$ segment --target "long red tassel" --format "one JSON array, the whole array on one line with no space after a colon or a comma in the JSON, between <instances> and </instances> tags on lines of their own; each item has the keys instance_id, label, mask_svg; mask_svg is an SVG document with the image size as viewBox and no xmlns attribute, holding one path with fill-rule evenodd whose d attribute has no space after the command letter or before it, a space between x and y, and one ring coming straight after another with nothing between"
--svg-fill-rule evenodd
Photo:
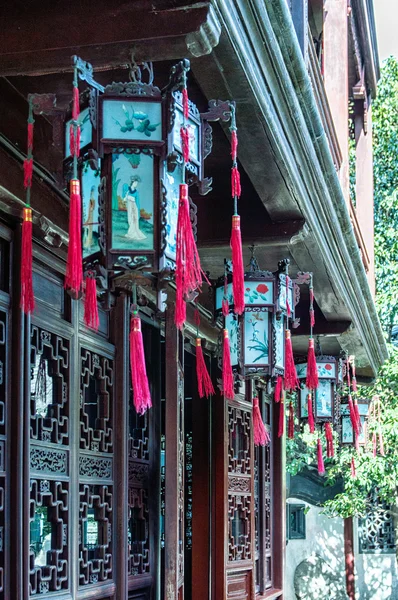
<instances>
[{"instance_id":1,"label":"long red tassel","mask_svg":"<svg viewBox=\"0 0 398 600\"><path fill-rule=\"evenodd\" d=\"M181 141L182 150L183 158L184 162L188 163L190 158L189 147L189 132L187 127L181 127L180 131Z\"/></svg>"},{"instance_id":2,"label":"long red tassel","mask_svg":"<svg viewBox=\"0 0 398 600\"><path fill-rule=\"evenodd\" d=\"M82 256L81 235L81 209L80 180L71 178L70 185L69 229L69 239L67 260L65 282L65 287L69 289L76 294L80 292L83 280Z\"/></svg>"},{"instance_id":3,"label":"long red tassel","mask_svg":"<svg viewBox=\"0 0 398 600\"><path fill-rule=\"evenodd\" d=\"M322 439L318 438L317 443L317 461L318 473L319 475L323 475L325 474L325 470L323 457L323 453L321 440Z\"/></svg>"},{"instance_id":4,"label":"long red tassel","mask_svg":"<svg viewBox=\"0 0 398 600\"><path fill-rule=\"evenodd\" d=\"M77 121L79 117L80 113L79 98L79 91L78 87L73 87L72 109L72 120Z\"/></svg>"},{"instance_id":5,"label":"long red tassel","mask_svg":"<svg viewBox=\"0 0 398 600\"><path fill-rule=\"evenodd\" d=\"M269 443L270 439L268 432L263 422L259 406L259 401L256 396L253 400L253 430L254 444L257 446L264 446Z\"/></svg>"},{"instance_id":6,"label":"long red tassel","mask_svg":"<svg viewBox=\"0 0 398 600\"><path fill-rule=\"evenodd\" d=\"M228 330L224 328L223 333L223 349L222 382L222 391L225 397L229 399L233 399L235 395L234 388L234 378L231 363L230 346L229 341Z\"/></svg>"},{"instance_id":7,"label":"long red tassel","mask_svg":"<svg viewBox=\"0 0 398 600\"><path fill-rule=\"evenodd\" d=\"M309 342L307 360L307 365L306 386L308 389L313 390L317 389L319 385L318 373L315 354L314 343L314 339L310 337Z\"/></svg>"},{"instance_id":8,"label":"long red tassel","mask_svg":"<svg viewBox=\"0 0 398 600\"><path fill-rule=\"evenodd\" d=\"M70 126L70 153L72 157L75 156L79 156L80 150L80 137L81 133L80 126L76 126L76 136L75 133L75 127L72 123Z\"/></svg>"},{"instance_id":9,"label":"long red tassel","mask_svg":"<svg viewBox=\"0 0 398 600\"><path fill-rule=\"evenodd\" d=\"M294 437L294 411L293 404L294 403L290 402L289 407L289 411L288 430L288 435L289 439L293 439Z\"/></svg>"},{"instance_id":10,"label":"long red tassel","mask_svg":"<svg viewBox=\"0 0 398 600\"><path fill-rule=\"evenodd\" d=\"M198 252L195 241L190 218L188 194L188 188L187 184L180 184L179 208L178 212L177 231L176 268L176 273L175 277L176 285L176 299L175 322L176 326L180 329L182 328L186 318L186 312L185 297L194 290L200 288L202 281L202 271Z\"/></svg>"},{"instance_id":11,"label":"long red tassel","mask_svg":"<svg viewBox=\"0 0 398 600\"><path fill-rule=\"evenodd\" d=\"M241 235L240 224L240 215L233 215L232 220L232 229L230 245L232 250L233 280L232 284L233 286L234 310L235 314L242 314L245 306L244 297L244 270Z\"/></svg>"},{"instance_id":12,"label":"long red tassel","mask_svg":"<svg viewBox=\"0 0 398 600\"><path fill-rule=\"evenodd\" d=\"M204 396L208 397L215 394L214 387L205 362L201 342L201 338L196 338L196 371L197 377L199 398L203 398Z\"/></svg>"},{"instance_id":13,"label":"long red tassel","mask_svg":"<svg viewBox=\"0 0 398 600\"><path fill-rule=\"evenodd\" d=\"M292 345L291 336L290 330L286 329L285 334L285 363L284 386L285 391L293 391L299 387L299 381L298 381L296 369L294 361Z\"/></svg>"},{"instance_id":14,"label":"long red tassel","mask_svg":"<svg viewBox=\"0 0 398 600\"><path fill-rule=\"evenodd\" d=\"M189 102L187 89L185 86L182 91L182 97L183 103L182 101L183 107L183 114L185 119L188 119L189 117Z\"/></svg>"},{"instance_id":15,"label":"long red tassel","mask_svg":"<svg viewBox=\"0 0 398 600\"><path fill-rule=\"evenodd\" d=\"M308 418L308 422L310 430L310 433L314 433L315 429L315 425L313 411L313 405L312 398L311 394L308 394L307 399Z\"/></svg>"},{"instance_id":16,"label":"long red tassel","mask_svg":"<svg viewBox=\"0 0 398 600\"><path fill-rule=\"evenodd\" d=\"M277 376L277 377L274 394L274 399L277 403L278 402L281 400L283 388L283 377L280 375Z\"/></svg>"},{"instance_id":17,"label":"long red tassel","mask_svg":"<svg viewBox=\"0 0 398 600\"><path fill-rule=\"evenodd\" d=\"M145 358L141 326L141 320L138 315L134 315L131 319L130 338L130 361L133 395L135 409L138 414L144 414L148 408L152 406L151 398L146 370Z\"/></svg>"},{"instance_id":18,"label":"long red tassel","mask_svg":"<svg viewBox=\"0 0 398 600\"><path fill-rule=\"evenodd\" d=\"M357 417L352 398L352 397L349 393L348 398L348 399L350 418L353 430L356 436L358 436L360 432Z\"/></svg>"},{"instance_id":19,"label":"long red tassel","mask_svg":"<svg viewBox=\"0 0 398 600\"><path fill-rule=\"evenodd\" d=\"M231 135L231 152L232 160L235 162L237 158L238 139L236 130L232 130Z\"/></svg>"},{"instance_id":20,"label":"long red tassel","mask_svg":"<svg viewBox=\"0 0 398 600\"><path fill-rule=\"evenodd\" d=\"M27 134L27 154L29 154L33 152L33 139L34 125L33 121L28 123Z\"/></svg>"},{"instance_id":21,"label":"long red tassel","mask_svg":"<svg viewBox=\"0 0 398 600\"><path fill-rule=\"evenodd\" d=\"M327 457L331 459L334 455L334 448L333 435L331 426L330 422L326 422L325 427L325 433L327 445Z\"/></svg>"},{"instance_id":22,"label":"long red tassel","mask_svg":"<svg viewBox=\"0 0 398 600\"><path fill-rule=\"evenodd\" d=\"M356 469L355 460L353 456L352 455L351 462L351 476L354 480L356 477Z\"/></svg>"},{"instance_id":23,"label":"long red tassel","mask_svg":"<svg viewBox=\"0 0 398 600\"><path fill-rule=\"evenodd\" d=\"M21 308L26 315L33 312L35 304L34 299L32 275L32 212L31 208L24 208L23 215L21 250L21 293L20 304Z\"/></svg>"},{"instance_id":24,"label":"long red tassel","mask_svg":"<svg viewBox=\"0 0 398 600\"><path fill-rule=\"evenodd\" d=\"M31 187L32 183L33 169L33 160L32 158L28 158L26 159L25 159L23 164L24 172L24 187L25 189Z\"/></svg>"},{"instance_id":25,"label":"long red tassel","mask_svg":"<svg viewBox=\"0 0 398 600\"><path fill-rule=\"evenodd\" d=\"M284 433L285 421L285 409L284 402L283 398L282 398L279 404L279 416L278 433L278 437L282 437Z\"/></svg>"},{"instance_id":26,"label":"long red tassel","mask_svg":"<svg viewBox=\"0 0 398 600\"><path fill-rule=\"evenodd\" d=\"M94 330L98 330L99 326L99 317L97 299L97 294L96 281L95 277L93 273L89 273L86 278L85 283L85 291L84 314L84 322L86 326Z\"/></svg>"},{"instance_id":27,"label":"long red tassel","mask_svg":"<svg viewBox=\"0 0 398 600\"><path fill-rule=\"evenodd\" d=\"M238 168L234 166L231 171L231 182L232 196L235 197L240 198L241 194L241 190L240 175Z\"/></svg>"}]
</instances>

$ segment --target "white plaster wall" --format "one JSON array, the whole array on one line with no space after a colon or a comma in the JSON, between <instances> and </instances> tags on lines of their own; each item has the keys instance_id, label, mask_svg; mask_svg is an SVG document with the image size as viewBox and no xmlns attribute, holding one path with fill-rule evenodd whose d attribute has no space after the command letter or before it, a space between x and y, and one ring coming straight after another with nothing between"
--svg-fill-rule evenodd
<instances>
[{"instance_id":1,"label":"white plaster wall","mask_svg":"<svg viewBox=\"0 0 398 600\"><path fill-rule=\"evenodd\" d=\"M345 589L344 531L343 520L339 518L331 519L321 514L322 508L314 506L296 498L289 498L286 502L296 504L305 504L309 509L306 515L306 540L288 540L286 551L285 590L285 600L296 600L294 589L294 574L297 567L304 559L317 554L328 563L333 570L341 579L342 589ZM356 577L356 600L398 600L398 582L397 563L395 554L359 554L357 523L355 519L354 526L354 545Z\"/></svg>"},{"instance_id":2,"label":"white plaster wall","mask_svg":"<svg viewBox=\"0 0 398 600\"><path fill-rule=\"evenodd\" d=\"M286 552L285 587L286 592L285 597L286 600L296 600L294 589L294 574L297 566L304 560L312 555L318 555L327 562L336 574L341 574L342 584L344 587L345 577L344 544L344 532L342 519L331 519L321 514L321 508L312 505L295 498L289 498L286 502L294 504L305 504L309 509L306 515L306 540L288 540Z\"/></svg>"},{"instance_id":3,"label":"white plaster wall","mask_svg":"<svg viewBox=\"0 0 398 600\"><path fill-rule=\"evenodd\" d=\"M356 596L358 600L396 600L398 596L397 565L395 554L359 554L359 547L357 525L356 521L354 528L354 542L356 577Z\"/></svg>"}]
</instances>

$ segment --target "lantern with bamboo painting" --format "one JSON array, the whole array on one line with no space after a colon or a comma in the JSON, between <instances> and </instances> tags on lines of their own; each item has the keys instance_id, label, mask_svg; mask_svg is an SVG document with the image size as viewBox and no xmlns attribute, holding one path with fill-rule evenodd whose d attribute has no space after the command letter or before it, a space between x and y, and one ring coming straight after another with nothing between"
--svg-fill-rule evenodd
<instances>
[{"instance_id":1,"label":"lantern with bamboo painting","mask_svg":"<svg viewBox=\"0 0 398 600\"><path fill-rule=\"evenodd\" d=\"M245 377L254 376L270 377L284 374L284 346L287 312L286 293L286 280L279 271L275 274L269 271L260 270L252 248L252 256L250 262L250 270L244 274L244 311L242 315L236 315L234 311L233 285L232 281L231 264L227 261L225 265L225 274L217 281L215 289L215 308L216 316L223 316L230 343L231 355L231 363L234 371ZM293 284L289 282L288 287L289 293L288 297L292 307L290 317L294 316Z\"/></svg>"},{"instance_id":2,"label":"lantern with bamboo painting","mask_svg":"<svg viewBox=\"0 0 398 600\"><path fill-rule=\"evenodd\" d=\"M312 397L313 414L315 423L319 423L334 422L337 411L337 395L336 391L338 382L338 361L335 357L329 356L318 356L316 359L316 365L318 376L318 388L311 392L306 386L307 370L307 362L300 362L296 364L297 374L300 384L300 388L298 393L299 405L299 416L301 420L308 420L309 415L308 404L308 396Z\"/></svg>"}]
</instances>

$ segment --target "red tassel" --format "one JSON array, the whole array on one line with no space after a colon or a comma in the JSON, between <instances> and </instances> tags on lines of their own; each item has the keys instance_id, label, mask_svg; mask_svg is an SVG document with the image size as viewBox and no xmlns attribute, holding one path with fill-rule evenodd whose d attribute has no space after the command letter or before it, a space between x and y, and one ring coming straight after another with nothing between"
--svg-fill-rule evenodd
<instances>
[{"instance_id":1,"label":"red tassel","mask_svg":"<svg viewBox=\"0 0 398 600\"><path fill-rule=\"evenodd\" d=\"M317 443L317 459L318 473L319 475L323 475L325 474L325 470L323 458L323 453L321 440L322 439L318 438Z\"/></svg>"},{"instance_id":2,"label":"red tassel","mask_svg":"<svg viewBox=\"0 0 398 600\"><path fill-rule=\"evenodd\" d=\"M315 425L313 411L313 405L312 398L311 394L308 394L307 399L308 420L309 427L310 429L310 433L314 433L315 429Z\"/></svg>"},{"instance_id":3,"label":"red tassel","mask_svg":"<svg viewBox=\"0 0 398 600\"><path fill-rule=\"evenodd\" d=\"M70 182L70 197L69 220L69 239L67 261L65 281L65 287L77 294L81 291L83 278L82 259L81 234L81 210L80 181L73 178Z\"/></svg>"},{"instance_id":4,"label":"red tassel","mask_svg":"<svg viewBox=\"0 0 398 600\"><path fill-rule=\"evenodd\" d=\"M196 369L197 377L199 398L203 398L204 396L208 397L215 394L214 388L209 374L206 365L203 354L201 343L201 339L197 337L196 342Z\"/></svg>"},{"instance_id":5,"label":"red tassel","mask_svg":"<svg viewBox=\"0 0 398 600\"><path fill-rule=\"evenodd\" d=\"M79 91L78 87L73 87L72 111L72 120L77 121L79 117L80 113L79 98Z\"/></svg>"},{"instance_id":6,"label":"red tassel","mask_svg":"<svg viewBox=\"0 0 398 600\"><path fill-rule=\"evenodd\" d=\"M85 292L84 315L84 322L86 326L97 331L99 327L99 317L97 299L97 294L96 281L95 277L93 273L89 273L85 281Z\"/></svg>"},{"instance_id":7,"label":"red tassel","mask_svg":"<svg viewBox=\"0 0 398 600\"><path fill-rule=\"evenodd\" d=\"M181 143L183 158L184 162L188 163L190 158L189 153L189 132L187 127L181 127L180 132L181 139Z\"/></svg>"},{"instance_id":8,"label":"red tassel","mask_svg":"<svg viewBox=\"0 0 398 600\"><path fill-rule=\"evenodd\" d=\"M80 126L75 127L72 123L70 126L70 153L72 157L75 156L79 156L80 150ZM75 134L75 130L76 132L76 137Z\"/></svg>"},{"instance_id":9,"label":"red tassel","mask_svg":"<svg viewBox=\"0 0 398 600\"><path fill-rule=\"evenodd\" d=\"M32 154L33 150L33 136L34 126L33 121L32 123L28 123L27 136L27 154Z\"/></svg>"},{"instance_id":10,"label":"red tassel","mask_svg":"<svg viewBox=\"0 0 398 600\"><path fill-rule=\"evenodd\" d=\"M231 152L232 160L235 162L237 158L238 139L236 130L232 130L231 135Z\"/></svg>"},{"instance_id":11,"label":"red tassel","mask_svg":"<svg viewBox=\"0 0 398 600\"><path fill-rule=\"evenodd\" d=\"M351 476L354 480L356 477L356 469L355 460L353 456L351 459Z\"/></svg>"},{"instance_id":12,"label":"red tassel","mask_svg":"<svg viewBox=\"0 0 398 600\"><path fill-rule=\"evenodd\" d=\"M238 168L234 166L231 171L231 181L232 197L235 197L240 198L241 194L240 174Z\"/></svg>"},{"instance_id":13,"label":"red tassel","mask_svg":"<svg viewBox=\"0 0 398 600\"><path fill-rule=\"evenodd\" d=\"M240 225L240 215L233 215L232 220L232 229L230 245L232 252L233 278L232 285L233 289L234 309L235 314L242 314L245 306L244 297L245 286L244 283L244 271L241 234Z\"/></svg>"},{"instance_id":14,"label":"red tassel","mask_svg":"<svg viewBox=\"0 0 398 600\"><path fill-rule=\"evenodd\" d=\"M289 407L289 411L288 430L288 435L289 439L293 439L294 437L294 410L292 402L290 402Z\"/></svg>"},{"instance_id":15,"label":"red tassel","mask_svg":"<svg viewBox=\"0 0 398 600\"><path fill-rule=\"evenodd\" d=\"M331 459L334 455L334 450L333 435L331 425L329 422L326 422L325 427L325 433L327 445L327 457Z\"/></svg>"},{"instance_id":16,"label":"red tassel","mask_svg":"<svg viewBox=\"0 0 398 600\"><path fill-rule=\"evenodd\" d=\"M235 394L234 391L234 378L231 363L230 346L229 341L228 332L225 328L223 331L223 355L222 378L222 391L225 397L229 399L234 399Z\"/></svg>"},{"instance_id":17,"label":"red tassel","mask_svg":"<svg viewBox=\"0 0 398 600\"><path fill-rule=\"evenodd\" d=\"M256 396L253 400L253 428L254 444L257 446L264 446L269 443L270 439L268 432L263 422L259 406L259 401Z\"/></svg>"},{"instance_id":18,"label":"red tassel","mask_svg":"<svg viewBox=\"0 0 398 600\"><path fill-rule=\"evenodd\" d=\"M313 390L317 389L319 384L318 373L315 354L314 345L314 339L310 337L309 342L307 360L307 365L306 386L308 389Z\"/></svg>"},{"instance_id":19,"label":"red tassel","mask_svg":"<svg viewBox=\"0 0 398 600\"><path fill-rule=\"evenodd\" d=\"M277 377L274 394L274 398L276 402L279 402L281 400L283 388L283 379L281 375L278 375Z\"/></svg>"},{"instance_id":20,"label":"red tassel","mask_svg":"<svg viewBox=\"0 0 398 600\"><path fill-rule=\"evenodd\" d=\"M183 114L185 119L188 119L189 117L189 102L187 88L183 88L182 93L182 94Z\"/></svg>"},{"instance_id":21,"label":"red tassel","mask_svg":"<svg viewBox=\"0 0 398 600\"><path fill-rule=\"evenodd\" d=\"M23 166L24 170L24 188L30 188L32 184L33 168L33 158L29 158L24 160Z\"/></svg>"},{"instance_id":22,"label":"red tassel","mask_svg":"<svg viewBox=\"0 0 398 600\"><path fill-rule=\"evenodd\" d=\"M357 437L359 434L359 428L355 409L353 404L352 397L350 394L348 397L349 410L351 423L354 432Z\"/></svg>"},{"instance_id":23,"label":"red tassel","mask_svg":"<svg viewBox=\"0 0 398 600\"><path fill-rule=\"evenodd\" d=\"M145 357L142 334L141 327L141 319L136 314L131 318L130 339L130 362L134 404L136 412L141 415L145 413L147 409L152 406L151 398L146 370Z\"/></svg>"},{"instance_id":24,"label":"red tassel","mask_svg":"<svg viewBox=\"0 0 398 600\"><path fill-rule=\"evenodd\" d=\"M296 368L294 362L293 351L292 346L291 335L290 330L286 329L285 334L285 363L284 386L285 391L293 391L299 387L299 382L297 376Z\"/></svg>"},{"instance_id":25,"label":"red tassel","mask_svg":"<svg viewBox=\"0 0 398 600\"><path fill-rule=\"evenodd\" d=\"M21 259L21 291L20 306L24 313L27 314L33 312L35 306L33 289L32 274L32 211L29 207L24 209L24 216L22 226Z\"/></svg>"},{"instance_id":26,"label":"red tassel","mask_svg":"<svg viewBox=\"0 0 398 600\"><path fill-rule=\"evenodd\" d=\"M279 418L278 433L278 437L282 437L284 433L285 419L285 410L283 398L282 398L279 405Z\"/></svg>"},{"instance_id":27,"label":"red tassel","mask_svg":"<svg viewBox=\"0 0 398 600\"><path fill-rule=\"evenodd\" d=\"M186 318L186 312L185 297L193 291L201 287L202 279L202 271L199 256L194 237L190 217L188 195L188 186L185 184L180 184L180 191L179 206L177 228L176 273L175 277L176 285L176 300L175 323L178 328L182 328Z\"/></svg>"},{"instance_id":28,"label":"red tassel","mask_svg":"<svg viewBox=\"0 0 398 600\"><path fill-rule=\"evenodd\" d=\"M228 299L223 299L222 302L222 313L224 317L227 317L229 314L229 304Z\"/></svg>"},{"instance_id":29,"label":"red tassel","mask_svg":"<svg viewBox=\"0 0 398 600\"><path fill-rule=\"evenodd\" d=\"M357 383L356 378L354 375L352 378L352 390L353 392L357 392Z\"/></svg>"}]
</instances>

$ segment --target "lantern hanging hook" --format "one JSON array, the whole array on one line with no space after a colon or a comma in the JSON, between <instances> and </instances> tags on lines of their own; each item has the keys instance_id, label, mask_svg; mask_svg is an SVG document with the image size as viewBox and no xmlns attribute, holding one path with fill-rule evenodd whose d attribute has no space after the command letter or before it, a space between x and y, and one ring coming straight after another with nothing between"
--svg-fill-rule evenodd
<instances>
[{"instance_id":1,"label":"lantern hanging hook","mask_svg":"<svg viewBox=\"0 0 398 600\"><path fill-rule=\"evenodd\" d=\"M142 78L145 71L147 72L148 78L147 85L152 85L154 80L153 63L145 61L137 63L134 57L134 53L135 52L131 51L131 59L129 65L129 76L130 80L134 83L143 84Z\"/></svg>"}]
</instances>

